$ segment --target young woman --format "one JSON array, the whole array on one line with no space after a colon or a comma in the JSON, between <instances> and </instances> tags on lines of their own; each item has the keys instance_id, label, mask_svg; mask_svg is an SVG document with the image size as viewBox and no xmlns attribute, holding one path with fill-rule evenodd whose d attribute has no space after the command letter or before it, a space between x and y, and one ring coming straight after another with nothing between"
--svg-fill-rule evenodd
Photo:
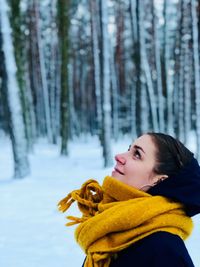
<instances>
[{"instance_id":1,"label":"young woman","mask_svg":"<svg viewBox=\"0 0 200 267\"><path fill-rule=\"evenodd\" d=\"M116 164L111 176L105 177L102 187L94 180L89 180L82 185L81 189L73 191L65 198L59 202L59 207L63 212L67 210L72 203L76 200L79 208L83 215L82 218L67 217L73 221L67 224L70 225L80 223L75 232L76 239L87 255L83 266L86 267L164 267L195 267L191 259L185 246L184 241L192 232L193 225L191 217L200 213L200 168L192 153L179 141L168 135L157 133L148 133L141 136L129 147L128 151L115 156Z\"/></svg>"}]
</instances>

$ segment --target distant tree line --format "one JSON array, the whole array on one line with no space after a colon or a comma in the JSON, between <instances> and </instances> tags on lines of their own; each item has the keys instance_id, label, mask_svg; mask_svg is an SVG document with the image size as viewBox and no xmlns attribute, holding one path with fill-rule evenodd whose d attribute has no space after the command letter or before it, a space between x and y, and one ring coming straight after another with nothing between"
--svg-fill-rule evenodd
<instances>
[{"instance_id":1,"label":"distant tree line","mask_svg":"<svg viewBox=\"0 0 200 267\"><path fill-rule=\"evenodd\" d=\"M68 142L76 136L85 134L98 135L102 149L105 166L111 165L111 139L118 140L123 134L128 134L133 138L147 131L159 131L168 133L177 137L185 143L189 142L189 135L191 131L195 132L197 148L197 157L200 158L200 21L200 5L198 0L176 0L166 1L146 0L142 1L138 0L50 0L46 1L30 0L1 0L0 13L0 129L8 134L12 140L13 152L15 163L15 177L25 177L30 171L27 155L34 149L34 143L41 137L46 137L50 143L59 145L61 154L68 155Z\"/></svg>"}]
</instances>

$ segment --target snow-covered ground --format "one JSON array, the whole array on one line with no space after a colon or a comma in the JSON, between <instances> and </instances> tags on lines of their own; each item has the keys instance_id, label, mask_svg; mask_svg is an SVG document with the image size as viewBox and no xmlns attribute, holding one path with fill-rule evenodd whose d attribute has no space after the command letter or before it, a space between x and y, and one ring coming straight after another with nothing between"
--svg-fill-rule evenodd
<instances>
[{"instance_id":1,"label":"snow-covered ground","mask_svg":"<svg viewBox=\"0 0 200 267\"><path fill-rule=\"evenodd\" d=\"M57 209L57 202L65 196L68 192L77 188L88 178L95 178L101 183L105 175L110 174L112 168L108 169L104 169L99 145L96 138L85 138L77 140L69 145L70 155L68 158L59 156L59 149L55 146L47 144L43 139L35 146L34 154L29 156L32 172L30 176L21 180L16 180L12 179L12 170L13 166L11 148L9 140L3 136L0 136L0 266L3 267L69 267L81 267L84 258L84 254L76 243L73 237L73 231L75 227L65 227L65 214L61 214ZM194 217L195 227L193 234L186 243L188 249L196 267L200 267L200 216ZM131 141L127 138L118 143L113 144L114 153L126 150ZM67 214L73 215L77 214L76 206L72 206Z\"/></svg>"}]
</instances>

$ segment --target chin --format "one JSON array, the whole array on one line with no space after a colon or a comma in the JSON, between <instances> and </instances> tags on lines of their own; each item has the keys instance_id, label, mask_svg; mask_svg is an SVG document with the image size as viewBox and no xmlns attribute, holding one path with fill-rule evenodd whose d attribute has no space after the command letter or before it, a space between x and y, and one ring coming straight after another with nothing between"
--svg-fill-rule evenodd
<instances>
[{"instance_id":1,"label":"chin","mask_svg":"<svg viewBox=\"0 0 200 267\"><path fill-rule=\"evenodd\" d=\"M122 181L123 179L122 180L122 175L117 172L118 171L113 170L112 173L112 177L117 179L118 180Z\"/></svg>"},{"instance_id":2,"label":"chin","mask_svg":"<svg viewBox=\"0 0 200 267\"><path fill-rule=\"evenodd\" d=\"M115 177L116 173L117 172L113 170L111 174L112 177Z\"/></svg>"},{"instance_id":3,"label":"chin","mask_svg":"<svg viewBox=\"0 0 200 267\"><path fill-rule=\"evenodd\" d=\"M120 173L117 173L114 169L111 174L112 177L117 178L118 178L119 174Z\"/></svg>"}]
</instances>

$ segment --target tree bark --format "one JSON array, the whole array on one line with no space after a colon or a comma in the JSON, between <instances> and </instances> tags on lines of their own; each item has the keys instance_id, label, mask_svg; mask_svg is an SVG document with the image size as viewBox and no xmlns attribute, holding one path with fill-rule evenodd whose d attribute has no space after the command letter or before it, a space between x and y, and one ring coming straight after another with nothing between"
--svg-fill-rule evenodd
<instances>
[{"instance_id":1,"label":"tree bark","mask_svg":"<svg viewBox=\"0 0 200 267\"><path fill-rule=\"evenodd\" d=\"M102 15L101 19L102 29L102 51L103 57L102 61L103 65L103 82L102 86L103 92L103 144L104 166L108 167L112 165L111 144L111 113L110 92L110 75L109 54L109 40L107 27L108 23L107 6L106 1L102 0L101 1L101 9Z\"/></svg>"},{"instance_id":2,"label":"tree bark","mask_svg":"<svg viewBox=\"0 0 200 267\"><path fill-rule=\"evenodd\" d=\"M10 133L12 144L14 160L14 169L15 167L14 176L16 178L23 178L30 173L29 165L27 153L27 145L25 137L25 131L24 124L22 116L22 112L19 92L19 88L16 76L16 72L17 70L15 61L13 44L11 35L12 35L10 23L8 16L8 7L6 1L2 0L0 8L0 25L5 25L2 28L3 50L5 58L5 64L7 76L8 102L9 109L11 122Z\"/></svg>"},{"instance_id":3,"label":"tree bark","mask_svg":"<svg viewBox=\"0 0 200 267\"><path fill-rule=\"evenodd\" d=\"M70 23L69 16L70 0L65 1L61 0L62 1L58 1L58 15L59 33L60 55L61 53L60 72L61 77L60 79L61 85L60 83L61 89L61 154L66 155L68 155L68 151L69 125L69 101L68 80L68 76L69 48L69 31Z\"/></svg>"},{"instance_id":4,"label":"tree bark","mask_svg":"<svg viewBox=\"0 0 200 267\"><path fill-rule=\"evenodd\" d=\"M200 159L200 107L200 71L199 54L198 29L197 10L197 3L195 0L191 0L192 21L192 29L193 47L194 73L195 91L196 99L195 97L196 119L196 127L197 145L197 157L199 161Z\"/></svg>"}]
</instances>

